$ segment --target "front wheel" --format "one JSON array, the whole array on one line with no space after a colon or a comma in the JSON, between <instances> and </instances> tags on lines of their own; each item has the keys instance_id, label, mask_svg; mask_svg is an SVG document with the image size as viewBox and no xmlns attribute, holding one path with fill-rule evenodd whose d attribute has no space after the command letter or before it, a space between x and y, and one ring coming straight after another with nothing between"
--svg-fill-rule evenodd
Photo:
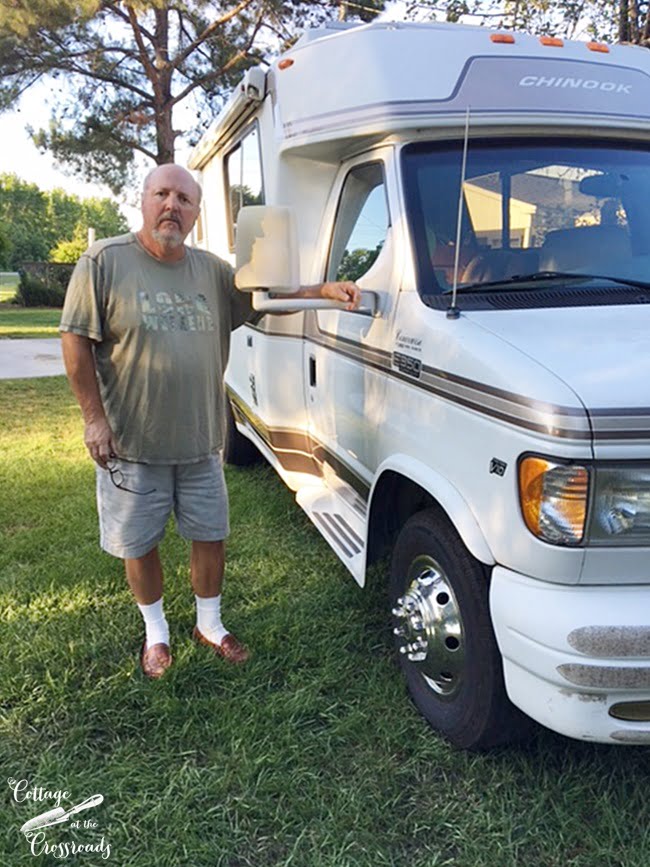
<instances>
[{"instance_id":1,"label":"front wheel","mask_svg":"<svg viewBox=\"0 0 650 867\"><path fill-rule=\"evenodd\" d=\"M447 517L437 509L429 509L413 516L406 522L397 540L391 563L391 596L394 633L400 663L413 701L430 724L458 746L470 749L486 749L519 738L527 728L527 719L510 703L505 691L501 658L492 629L488 600L488 577L486 568L469 553Z\"/></svg>"}]
</instances>

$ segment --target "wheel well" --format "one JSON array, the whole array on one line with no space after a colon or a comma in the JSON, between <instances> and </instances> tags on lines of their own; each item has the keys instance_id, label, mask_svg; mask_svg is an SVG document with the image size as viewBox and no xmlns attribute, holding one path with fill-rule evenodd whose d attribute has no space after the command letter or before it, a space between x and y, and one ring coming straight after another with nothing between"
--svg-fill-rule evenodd
<instances>
[{"instance_id":1,"label":"wheel well","mask_svg":"<svg viewBox=\"0 0 650 867\"><path fill-rule=\"evenodd\" d=\"M386 555L392 548L400 529L411 516L427 508L436 507L443 511L440 505L431 494L415 482L394 471L386 471L381 477L374 492L369 520L367 565L374 563Z\"/></svg>"}]
</instances>

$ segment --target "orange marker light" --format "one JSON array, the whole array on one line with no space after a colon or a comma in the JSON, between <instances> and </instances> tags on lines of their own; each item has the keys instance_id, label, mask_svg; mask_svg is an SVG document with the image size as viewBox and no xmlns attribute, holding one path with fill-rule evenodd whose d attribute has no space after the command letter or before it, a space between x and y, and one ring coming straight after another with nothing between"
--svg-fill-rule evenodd
<instances>
[{"instance_id":1,"label":"orange marker light","mask_svg":"<svg viewBox=\"0 0 650 867\"><path fill-rule=\"evenodd\" d=\"M564 40L560 38L548 36L540 36L540 42L542 45L556 47L564 47Z\"/></svg>"},{"instance_id":2,"label":"orange marker light","mask_svg":"<svg viewBox=\"0 0 650 867\"><path fill-rule=\"evenodd\" d=\"M285 59L279 61L278 66L279 69L282 70L286 69L290 67L294 64L294 60L289 58L285 58Z\"/></svg>"},{"instance_id":3,"label":"orange marker light","mask_svg":"<svg viewBox=\"0 0 650 867\"><path fill-rule=\"evenodd\" d=\"M592 42L587 43L587 48L592 51L603 53L609 53L610 49L608 45L603 43Z\"/></svg>"},{"instance_id":4,"label":"orange marker light","mask_svg":"<svg viewBox=\"0 0 650 867\"><path fill-rule=\"evenodd\" d=\"M511 34L499 33L495 33L490 35L490 40L494 43L512 44L515 43L515 37Z\"/></svg>"}]
</instances>

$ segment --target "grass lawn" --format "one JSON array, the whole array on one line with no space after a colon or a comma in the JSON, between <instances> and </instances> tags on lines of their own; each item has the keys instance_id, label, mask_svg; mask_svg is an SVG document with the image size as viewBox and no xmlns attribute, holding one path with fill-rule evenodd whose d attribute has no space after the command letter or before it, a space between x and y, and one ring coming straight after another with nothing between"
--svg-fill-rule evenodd
<instances>
[{"instance_id":1,"label":"grass lawn","mask_svg":"<svg viewBox=\"0 0 650 867\"><path fill-rule=\"evenodd\" d=\"M190 642L194 607L187 577L187 545L170 531L161 548L167 576L166 609L172 632L174 666L162 682L145 682L136 663L143 630L118 562L98 551L92 467L82 448L79 414L63 378L0 382L0 674L0 757L4 778L69 792L68 807L100 792L105 803L79 816L98 822L94 830L57 825L43 832L48 842L109 843L110 859L82 853L74 863L148 867L402 867L647 867L650 835L646 814L650 751L573 742L540 729L530 744L479 756L456 751L429 729L411 706L393 660L380 585L361 592L268 467L227 472L232 506L224 607L227 623L252 647L253 660L234 670ZM50 855L34 859L19 826L55 803L15 802L7 783L0 805L0 864L60 864Z\"/></svg>"},{"instance_id":2,"label":"grass lawn","mask_svg":"<svg viewBox=\"0 0 650 867\"><path fill-rule=\"evenodd\" d=\"M56 308L27 308L5 305L0 305L0 338L55 337L59 336L58 327L61 315L61 310Z\"/></svg>"}]
</instances>

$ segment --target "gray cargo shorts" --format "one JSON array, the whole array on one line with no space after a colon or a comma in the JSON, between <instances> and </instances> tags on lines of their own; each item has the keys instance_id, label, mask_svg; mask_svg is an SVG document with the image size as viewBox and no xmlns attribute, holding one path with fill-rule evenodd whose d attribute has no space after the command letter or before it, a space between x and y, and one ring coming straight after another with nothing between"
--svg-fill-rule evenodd
<instances>
[{"instance_id":1,"label":"gray cargo shorts","mask_svg":"<svg viewBox=\"0 0 650 867\"><path fill-rule=\"evenodd\" d=\"M170 465L150 465L131 462L116 458L109 461L110 470L96 467L96 486L100 531L100 543L103 550L112 555L124 559L142 557L158 545L164 535L166 523L173 511L180 536L193 541L222 541L229 534L228 499L221 458L216 454L197 463Z\"/></svg>"}]
</instances>

